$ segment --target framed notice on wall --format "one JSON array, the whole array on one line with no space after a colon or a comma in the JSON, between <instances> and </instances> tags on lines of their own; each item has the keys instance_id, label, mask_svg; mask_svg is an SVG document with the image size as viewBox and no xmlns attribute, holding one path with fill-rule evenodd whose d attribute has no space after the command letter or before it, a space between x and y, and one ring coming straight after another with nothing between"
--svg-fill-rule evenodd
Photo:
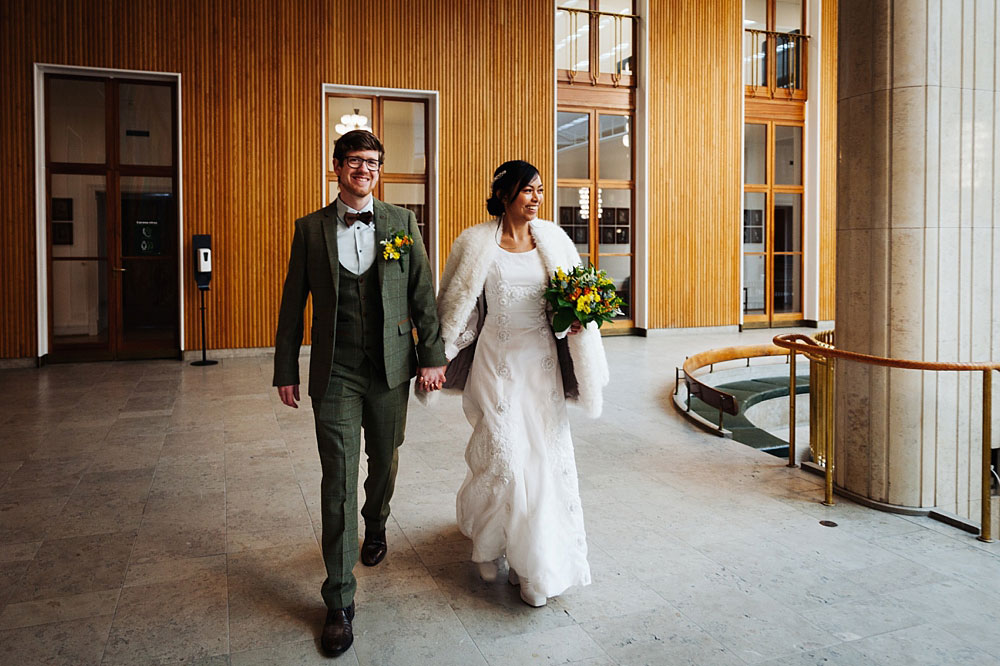
<instances>
[{"instance_id":1,"label":"framed notice on wall","mask_svg":"<svg viewBox=\"0 0 1000 666\"><path fill-rule=\"evenodd\" d=\"M51 203L52 221L73 221L73 198L52 197Z\"/></svg>"},{"instance_id":2,"label":"framed notice on wall","mask_svg":"<svg viewBox=\"0 0 1000 666\"><path fill-rule=\"evenodd\" d=\"M759 244L763 243L763 210L757 209L744 209L744 226L743 228L744 234L743 244Z\"/></svg>"},{"instance_id":3,"label":"framed notice on wall","mask_svg":"<svg viewBox=\"0 0 1000 666\"><path fill-rule=\"evenodd\" d=\"M53 222L52 227L52 245L73 245L73 222Z\"/></svg>"}]
</instances>

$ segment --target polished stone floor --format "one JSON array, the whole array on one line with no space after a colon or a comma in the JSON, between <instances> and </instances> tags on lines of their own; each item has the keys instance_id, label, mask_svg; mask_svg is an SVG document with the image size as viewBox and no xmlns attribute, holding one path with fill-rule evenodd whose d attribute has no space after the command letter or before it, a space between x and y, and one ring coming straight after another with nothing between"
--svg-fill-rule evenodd
<instances>
[{"instance_id":1,"label":"polished stone floor","mask_svg":"<svg viewBox=\"0 0 1000 666\"><path fill-rule=\"evenodd\" d=\"M444 396L431 408L412 403L389 532L390 554L373 570L360 566L355 645L334 664L466 665L583 664L741 665L1000 664L1000 548L928 519L879 513L845 501L823 507L819 479L756 450L703 433L681 418L669 403L675 367L688 354L714 347L766 341L770 331L695 333L605 340L613 372L603 417L595 422L574 413L573 424L594 584L570 591L541 609L528 608L507 583L480 583L468 561L471 548L455 527L454 496L464 476L463 448L469 432L457 396ZM0 371L0 664L326 664L315 641L324 613L318 590L324 576L317 539L320 476L309 408L283 408L270 386L270 359L226 358L216 367L198 368L176 362L87 364Z\"/></svg>"}]
</instances>

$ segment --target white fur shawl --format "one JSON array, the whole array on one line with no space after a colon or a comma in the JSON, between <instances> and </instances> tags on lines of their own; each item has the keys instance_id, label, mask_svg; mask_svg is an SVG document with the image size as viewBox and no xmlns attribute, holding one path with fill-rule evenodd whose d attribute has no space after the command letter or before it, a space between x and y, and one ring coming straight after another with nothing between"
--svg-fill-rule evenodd
<instances>
[{"instance_id":1,"label":"white fur shawl","mask_svg":"<svg viewBox=\"0 0 1000 666\"><path fill-rule=\"evenodd\" d=\"M444 272L437 301L439 317L447 358L454 358L458 351L457 342L465 329L478 297L482 294L487 274L499 250L496 240L497 222L489 221L467 229L454 241ZM596 418L601 415L603 399L602 392L609 379L607 362L599 329L594 322L577 335L569 336L568 342L579 390L579 403L591 417ZM566 270L580 263L579 255L571 240L562 229L552 222L544 220L534 220L529 223L529 228L542 259L546 271L550 276L558 267Z\"/></svg>"}]
</instances>

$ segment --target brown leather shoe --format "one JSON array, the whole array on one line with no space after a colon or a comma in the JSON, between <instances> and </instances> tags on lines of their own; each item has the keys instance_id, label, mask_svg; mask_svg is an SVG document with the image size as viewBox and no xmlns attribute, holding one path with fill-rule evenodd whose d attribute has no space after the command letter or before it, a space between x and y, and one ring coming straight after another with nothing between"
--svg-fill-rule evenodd
<instances>
[{"instance_id":1,"label":"brown leather shoe","mask_svg":"<svg viewBox=\"0 0 1000 666\"><path fill-rule=\"evenodd\" d=\"M366 566L374 566L383 560L387 552L386 533L384 529L379 532L367 532L364 539L361 550L361 561Z\"/></svg>"},{"instance_id":2,"label":"brown leather shoe","mask_svg":"<svg viewBox=\"0 0 1000 666\"><path fill-rule=\"evenodd\" d=\"M329 609L326 618L321 638L321 645L327 656L335 657L346 651L353 644L353 632L352 623L355 613L355 604L352 600L351 605L345 608Z\"/></svg>"}]
</instances>

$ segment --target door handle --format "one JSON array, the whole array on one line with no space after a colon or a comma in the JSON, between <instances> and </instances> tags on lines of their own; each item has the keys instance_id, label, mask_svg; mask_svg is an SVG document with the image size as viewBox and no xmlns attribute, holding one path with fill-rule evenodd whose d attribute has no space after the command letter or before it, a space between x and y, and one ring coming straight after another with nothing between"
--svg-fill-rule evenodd
<instances>
[{"instance_id":1,"label":"door handle","mask_svg":"<svg viewBox=\"0 0 1000 666\"><path fill-rule=\"evenodd\" d=\"M112 270L119 272L126 272L127 269L123 268L113 268Z\"/></svg>"}]
</instances>

